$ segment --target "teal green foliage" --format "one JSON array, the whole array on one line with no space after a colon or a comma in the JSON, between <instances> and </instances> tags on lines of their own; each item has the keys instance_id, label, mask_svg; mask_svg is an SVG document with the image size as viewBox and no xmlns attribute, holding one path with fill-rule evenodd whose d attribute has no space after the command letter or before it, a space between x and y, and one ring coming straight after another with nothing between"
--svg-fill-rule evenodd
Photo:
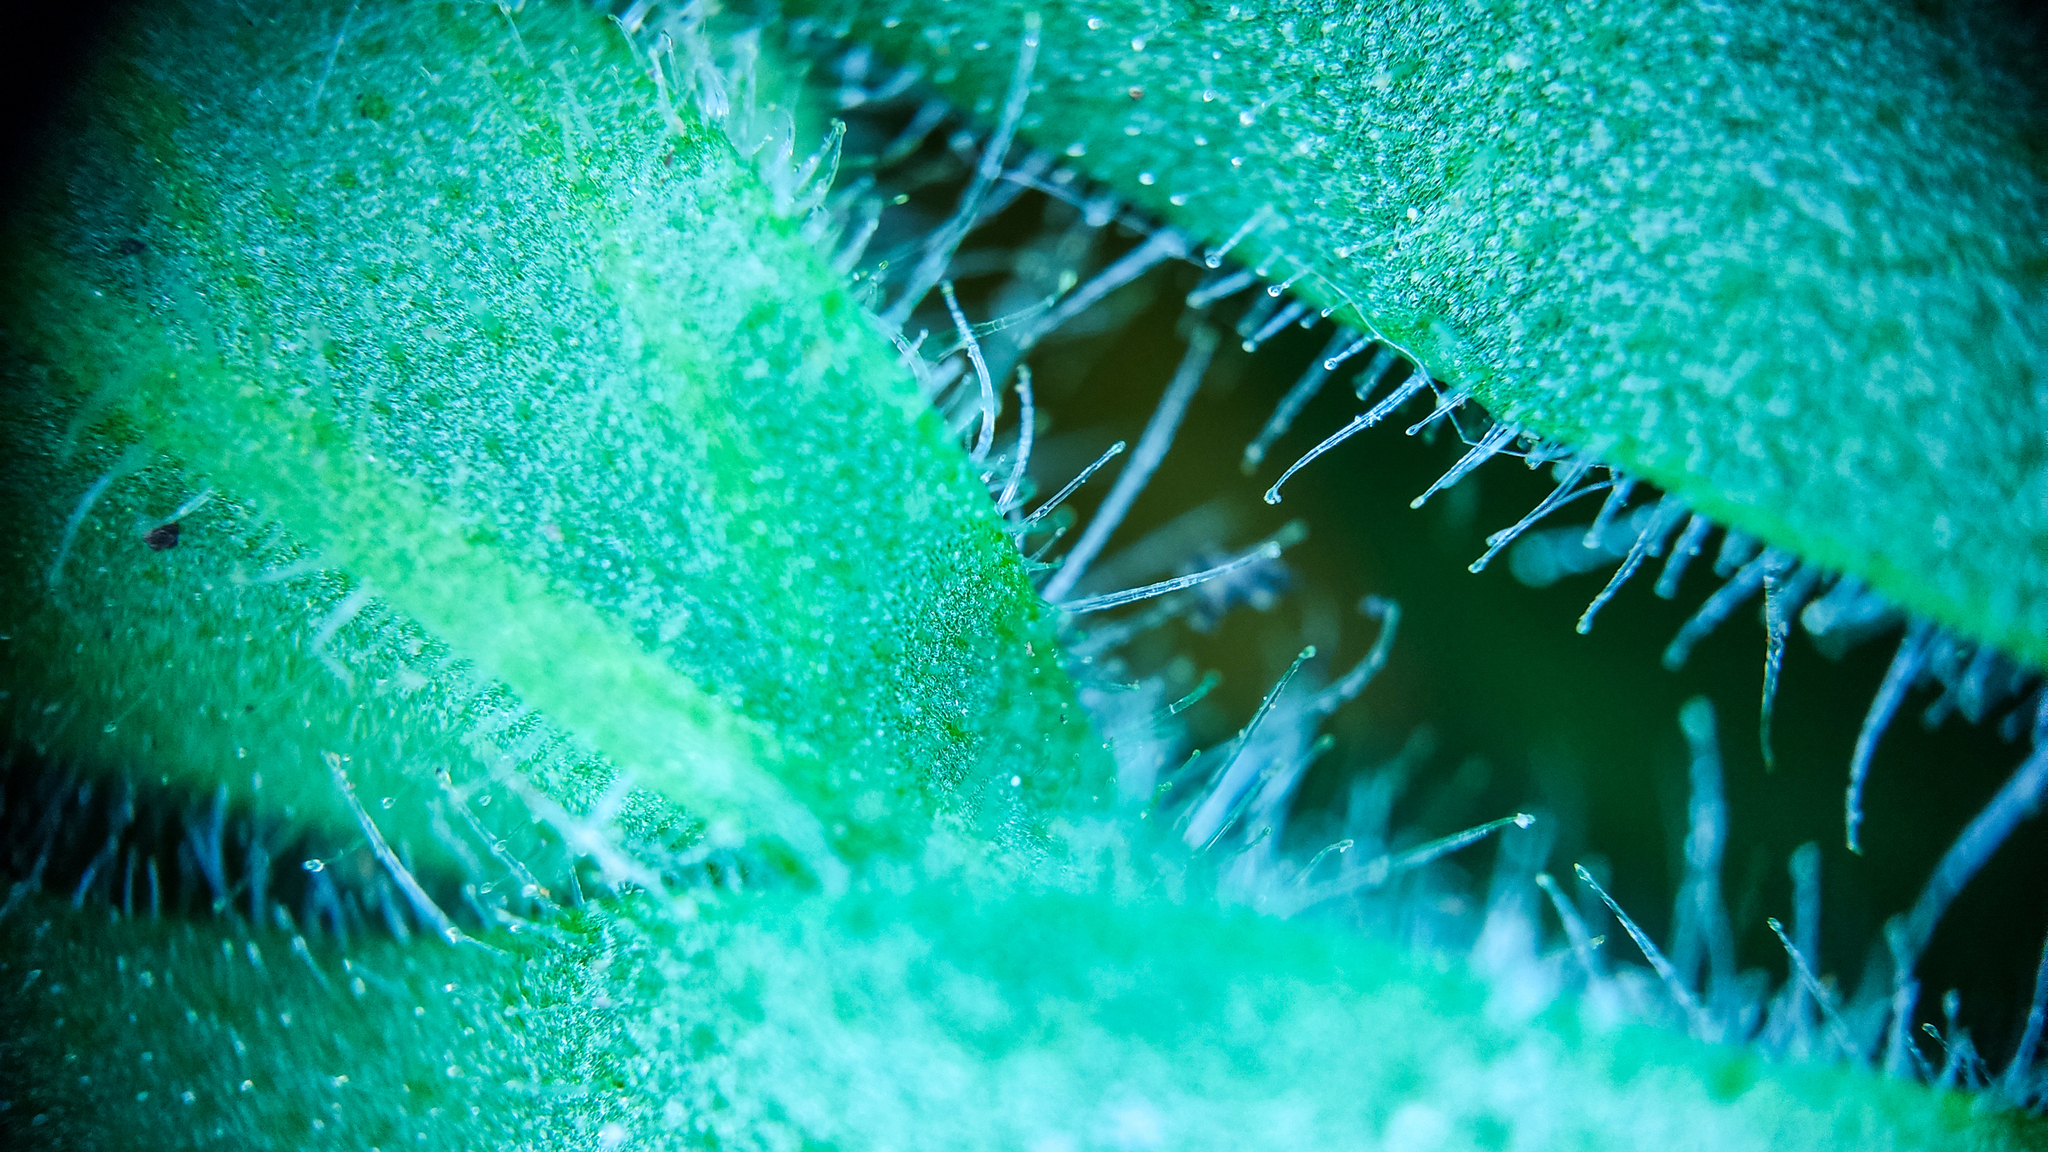
<instances>
[{"instance_id":1,"label":"teal green foliage","mask_svg":"<svg viewBox=\"0 0 2048 1152\"><path fill-rule=\"evenodd\" d=\"M500 877L440 816L468 802L501 850L536 864L578 828L657 866L673 851L725 844L745 862L717 887L612 895L459 943L346 940L268 919L251 891L158 919L17 888L0 920L0 1040L9 1136L60 1146L441 1147L1216 1146L1383 1143L1391 1147L2006 1147L2033 1132L1972 1102L1837 1071L1760 1069L1746 1056L1580 1019L1568 1004L1526 1020L1473 985L1329 928L1218 910L1205 872L1096 814L1107 762L1055 658L1051 626L979 484L802 231L715 128L667 102L619 31L570 7L190 4L155 9L106 63L4 244L4 714L9 739L105 790L156 778L328 838L365 883L377 877L331 767L417 871ZM507 789L565 809L571 827L543 834ZM170 550L143 536L203 489ZM622 782L638 786L614 817L603 799Z\"/></svg>"},{"instance_id":2,"label":"teal green foliage","mask_svg":"<svg viewBox=\"0 0 2048 1152\"><path fill-rule=\"evenodd\" d=\"M0 971L10 985L0 1049L7 1062L11 1108L4 1121L22 1147L360 1148L406 1146L423 1140L441 1147L539 1147L546 1138L594 1137L592 1096L606 1087L589 1057L592 1038L607 1035L608 1014L596 1005L584 964L594 953L571 916L547 942L499 940L513 950L501 953L381 941L355 944L343 960L329 948L269 932L223 934L215 924L85 916L58 902L34 899L12 913Z\"/></svg>"},{"instance_id":3,"label":"teal green foliage","mask_svg":"<svg viewBox=\"0 0 2048 1152\"><path fill-rule=\"evenodd\" d=\"M1136 0L1050 6L953 0L863 0L857 5L797 2L928 73L963 104L987 109L1008 82L1025 8L1043 12L1045 33L1024 134L1214 244L1263 211L1272 213L1235 253L1350 321L1385 333L1498 415L1656 482L1705 513L1827 567L1857 574L1905 606L2040 667L2048 650L2048 216L2038 90L2002 48L2000 24L1971 5L1594 3L1170 3Z\"/></svg>"},{"instance_id":4,"label":"teal green foliage","mask_svg":"<svg viewBox=\"0 0 2048 1152\"><path fill-rule=\"evenodd\" d=\"M1391 1148L1996 1148L2037 1146L2033 1127L1958 1096L1881 1083L1847 1070L1770 1068L1735 1049L1700 1050L1657 1032L1589 1030L1563 1008L1532 1021L1486 1007L1487 993L1464 976L1431 973L1355 936L1157 900L1136 875L1021 893L1008 881L940 873L901 891L865 884L841 902L728 897L678 916L676 905L638 898L552 923L543 942L498 940L512 952L358 944L345 960L267 933L229 939L195 927L98 920L36 902L37 927L12 926L4 977L21 987L8 1014L11 1059L26 1050L43 1096L75 1099L46 1135L79 1147L105 1140L109 1113L183 1146L347 1148L440 1141L467 1147L880 1147L912 1135L920 1147L1211 1148L1341 1146L1375 1135Z\"/></svg>"},{"instance_id":5,"label":"teal green foliage","mask_svg":"<svg viewBox=\"0 0 2048 1152\"><path fill-rule=\"evenodd\" d=\"M231 578L263 569L250 544L274 526L314 565L341 571L651 789L812 854L915 843L931 816L1002 826L1030 841L1033 809L1101 778L1052 655L1049 627L984 499L880 341L715 129L660 103L619 31L543 9L515 35L503 16L374 8L352 16L339 52L329 52L347 10L277 13L230 39L204 6L152 23L141 60L110 63L99 118L79 124L36 212L18 221L11 334L18 443L11 600L35 622L13 641L10 708L33 717L59 692L74 712L63 756L103 759L96 731L139 701L126 726L183 733L193 710L151 698L167 627L236 633L185 691L254 680L218 706L232 712L310 668L307 638L338 590L252 591ZM111 596L112 645L57 661L96 621L35 611L65 517L112 453L90 434L103 430L170 458L255 509L245 524L201 514L175 551L151 555L127 514L87 516L56 595L87 606ZM142 571L140 591L196 597L236 624L107 591ZM227 760L196 754L192 771L222 773ZM1031 789L1007 784L1028 763Z\"/></svg>"}]
</instances>

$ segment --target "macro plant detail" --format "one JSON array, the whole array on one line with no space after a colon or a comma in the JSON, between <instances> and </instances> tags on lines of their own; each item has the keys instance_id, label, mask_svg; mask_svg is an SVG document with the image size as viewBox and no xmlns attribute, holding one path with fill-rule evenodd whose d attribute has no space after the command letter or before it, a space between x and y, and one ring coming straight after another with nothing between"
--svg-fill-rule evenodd
<instances>
[{"instance_id":1,"label":"macro plant detail","mask_svg":"<svg viewBox=\"0 0 2048 1152\"><path fill-rule=\"evenodd\" d=\"M2041 660L2042 418L2039 407L2041 236L2040 158L2028 134L2036 98L1995 14L1967 5L1908 13L1889 5L1776 5L1762 12L1663 3L1620 10L1601 5L1184 5L1131 2L1049 9L1028 134L1296 294L1367 334L1381 333L1496 416L1650 481L1710 516L1830 569L1853 572L1897 603L2037 667ZM907 1L795 7L922 68L963 106L990 108L1009 77L1005 46L1026 9Z\"/></svg>"},{"instance_id":2,"label":"macro plant detail","mask_svg":"<svg viewBox=\"0 0 2048 1152\"><path fill-rule=\"evenodd\" d=\"M1115 517L1048 573L1027 559L1066 526L1026 476L1032 422L998 423L1028 339L969 321L947 276L954 247L1012 187L1007 134L1052 113L1011 52L963 206L919 246L908 278L847 281L880 214L834 183L844 136L812 128L774 37L686 10L367 4L253 14L197 2L154 9L100 66L7 241L9 856L9 1130L51 1143L114 1143L145 1124L184 1143L363 1147L442 1139L468 1146L1011 1144L1142 1147L1376 1138L1393 1146L2023 1144L2038 1129L1990 1103L1829 1067L1785 1068L1626 1022L1676 1009L1579 948L1520 959L1482 984L1292 911L1327 896L1362 894L1524 816L1406 849L1389 838L1302 862L1277 849L1286 800L1322 719L1356 697L1390 656L1399 609L1369 600L1379 639L1345 675L1297 662L1235 738L1156 778L1180 702L1073 682L1061 648L1105 650L1134 617L1082 632L1076 615L1255 577L1293 535L1253 543L1200 572L1119 594L1074 592ZM1787 1027L1805 1040L1837 1025L1827 988L1790 979ZM987 36L1057 63L1072 30L1016 15ZM1178 420L1165 403L1112 485L1143 484ZM1200 322L1167 397L1191 395L1219 337ZM1117 285L1096 280L1027 323L1034 339ZM1742 1013L1676 998L1702 1041ZM1722 517L1649 453L1622 462ZM1714 719L1693 708L1683 719L1705 781ZM1152 263L1196 251L1163 229L1139 247ZM1978 590L1976 569L1937 568L1922 584ZM1490 397L1489 409L1559 437L1568 429ZM1461 388L1440 347L1401 345ZM2030 620L2029 571L2016 572L2011 619ZM1833 567L1852 551L1783 541ZM1272 258L1256 226L1235 241Z\"/></svg>"}]
</instances>

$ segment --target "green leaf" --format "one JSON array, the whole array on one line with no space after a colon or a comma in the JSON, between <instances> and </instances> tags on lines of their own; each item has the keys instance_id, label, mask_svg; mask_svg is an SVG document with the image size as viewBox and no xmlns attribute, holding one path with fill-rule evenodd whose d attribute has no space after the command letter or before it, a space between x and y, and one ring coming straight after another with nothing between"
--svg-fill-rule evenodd
<instances>
[{"instance_id":1,"label":"green leaf","mask_svg":"<svg viewBox=\"0 0 2048 1152\"><path fill-rule=\"evenodd\" d=\"M241 682L213 705L224 715L294 683L332 631L333 578L318 596L250 589L231 574L263 568L261 534L274 524L315 567L366 591L645 787L748 834L777 835L812 866L915 846L932 818L1012 824L1021 845L1043 812L1094 793L1104 771L1053 658L1050 625L985 498L883 342L716 129L667 107L616 29L550 8L520 18L387 7L277 12L228 34L219 9L173 6L97 79L99 111L78 123L14 235L7 317L16 439L11 710L26 718L62 700L61 759L108 760L103 725L188 741L194 708L157 684L180 629L225 634L177 695ZM129 471L155 453L238 502L233 514L200 516L173 551L153 553L132 525ZM175 758L184 771L241 782L223 740ZM317 770L314 742L299 740L278 776ZM1029 789L1007 784L1028 763Z\"/></svg>"},{"instance_id":2,"label":"green leaf","mask_svg":"<svg viewBox=\"0 0 2048 1152\"><path fill-rule=\"evenodd\" d=\"M940 0L816 4L794 0L890 55L923 65L961 107L986 107L1006 88L1026 9L1043 14L1042 46L1024 134L1216 246L1254 223L1234 253L1363 329L1383 333L1499 416L1657 483L1698 510L1821 565L1858 575L1903 606L2039 667L2048 662L2048 165L2037 127L2038 90L1996 18L1963 6L1799 2L1728 9L1687 4L1230 3L963 4Z\"/></svg>"},{"instance_id":3,"label":"green leaf","mask_svg":"<svg viewBox=\"0 0 2048 1152\"><path fill-rule=\"evenodd\" d=\"M1464 1144L1990 1146L2034 1131L1965 1101L1844 1072L1763 1070L1752 1058L1552 1011L1532 1020L1342 931L1220 911L1200 864L1166 876L1145 834L1100 819L1108 761L1054 655L1051 624L978 480L806 238L798 193L761 180L719 132L673 105L623 36L586 11L384 4L248 7L195 1L155 9L108 58L4 242L5 597L4 723L17 753L75 770L41 824L152 781L199 802L181 852L240 852L239 874L183 877L163 918L124 881L129 914L17 885L0 916L9 1134L81 1146L130 1139L240 1147L750 1145L1010 1144L1445 1141ZM477 852L541 859L557 839L649 889L442 941L352 941L294 924L257 890L277 827L332 850L304 865L364 888L408 867L425 894L478 885ZM740 866L687 879L688 852L736 848Z\"/></svg>"},{"instance_id":4,"label":"green leaf","mask_svg":"<svg viewBox=\"0 0 2048 1152\"><path fill-rule=\"evenodd\" d=\"M222 947L192 928L120 923L46 932L13 953L7 979L38 965L7 1022L16 1047L37 1052L40 1075L90 1068L93 1081L67 1093L195 1144L359 1147L442 1140L472 1146L884 1147L913 1132L922 1147L981 1148L1063 1142L1082 1147L1289 1148L1381 1137L1393 1146L1638 1148L1672 1144L1731 1150L2027 1147L2039 1126L1947 1096L1841 1069L1775 1068L1736 1048L1704 1049L1647 1029L1599 1030L1560 1010L1532 1020L1497 1006L1467 977L1427 972L1351 934L1114 895L1109 886L1034 893L988 877L939 876L905 895L870 890L835 904L770 897L725 900L685 922L657 902L635 900L557 923L548 943L487 964L471 952L364 945L343 966L271 945ZM94 1126L72 1122L54 1134L90 1139Z\"/></svg>"}]
</instances>

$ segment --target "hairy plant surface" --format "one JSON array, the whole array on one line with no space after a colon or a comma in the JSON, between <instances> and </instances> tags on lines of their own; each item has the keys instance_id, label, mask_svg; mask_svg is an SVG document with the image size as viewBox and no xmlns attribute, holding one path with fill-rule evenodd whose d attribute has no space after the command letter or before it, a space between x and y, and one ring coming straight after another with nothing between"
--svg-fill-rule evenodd
<instances>
[{"instance_id":1,"label":"hairy plant surface","mask_svg":"<svg viewBox=\"0 0 2048 1152\"><path fill-rule=\"evenodd\" d=\"M764 179L606 22L568 6L190 4L155 7L104 62L5 242L5 714L13 747L76 772L47 821L46 858L65 808L155 782L193 797L173 878L87 863L74 892L35 893L43 856L0 911L7 1131L62 1146L469 1146L1187 1146L1383 1143L1401 1147L2004 1147L2037 1137L2034 1126L1970 1100L1836 1070L1792 1069L1551 1008L1535 1018L1338 931L1218 911L1201 865L1161 870L1148 837L1100 817L1108 762L1055 656L1051 625L979 483L804 231L830 165L768 155ZM301 922L273 896L278 826L323 850L284 865L352 897L377 891L447 939L347 939L339 911ZM537 873L510 905L483 891L557 841L627 889L567 908L574 870Z\"/></svg>"},{"instance_id":2,"label":"hairy plant surface","mask_svg":"<svg viewBox=\"0 0 2048 1152\"><path fill-rule=\"evenodd\" d=\"M2002 25L1968 5L1827 4L1187 3L1132 0L1054 6L945 0L789 4L925 70L963 105L989 113L1008 83L1025 11L1043 12L1042 46L1023 136L1065 154L1161 216L1263 268L1350 323L1388 337L1500 417L1651 480L1702 512L1824 566L1858 575L1905 607L2041 667L2048 648L2048 208L2038 95L1998 43Z\"/></svg>"},{"instance_id":3,"label":"hairy plant surface","mask_svg":"<svg viewBox=\"0 0 2048 1152\"><path fill-rule=\"evenodd\" d=\"M1006 784L1019 754L1042 764L1029 790L1063 802L1098 771L1051 652L1049 624L968 474L882 343L715 129L667 116L616 29L549 10L533 17L540 47L473 13L384 8L354 16L343 38L337 13L280 13L229 35L216 9L173 7L93 81L99 116L66 126L66 154L14 230L8 318L15 441L9 599L26 622L12 637L18 714L67 701L44 725L55 755L117 759L153 713L184 740L216 742L176 758L192 771L241 781L232 728L169 693L209 694L253 677L226 712L275 694L266 722L297 706L289 690L348 694L312 669L320 643L345 642L349 617L327 615L339 583L264 581L266 533L288 533L302 567L341 572L654 791L815 853L916 838L907 808L1028 826L1031 804ZM166 552L149 549L132 518L169 515L180 496L124 482L163 454L240 506L205 505ZM285 764L316 766L325 733L296 740ZM102 633L93 659L58 659L83 633ZM281 611L294 628L255 627L236 612ZM188 654L193 629L217 642Z\"/></svg>"}]
</instances>

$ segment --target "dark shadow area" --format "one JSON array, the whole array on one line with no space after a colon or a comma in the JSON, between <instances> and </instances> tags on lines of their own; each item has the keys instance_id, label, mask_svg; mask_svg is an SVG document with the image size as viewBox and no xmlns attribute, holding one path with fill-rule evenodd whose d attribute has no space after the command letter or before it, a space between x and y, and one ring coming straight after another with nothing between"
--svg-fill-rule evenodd
<instances>
[{"instance_id":1,"label":"dark shadow area","mask_svg":"<svg viewBox=\"0 0 2048 1152\"><path fill-rule=\"evenodd\" d=\"M33 160L46 147L64 98L88 66L94 50L115 23L128 17L136 7L132 0L82 0L67 4L38 3L33 0L9 0L0 16L0 212L8 211Z\"/></svg>"}]
</instances>

